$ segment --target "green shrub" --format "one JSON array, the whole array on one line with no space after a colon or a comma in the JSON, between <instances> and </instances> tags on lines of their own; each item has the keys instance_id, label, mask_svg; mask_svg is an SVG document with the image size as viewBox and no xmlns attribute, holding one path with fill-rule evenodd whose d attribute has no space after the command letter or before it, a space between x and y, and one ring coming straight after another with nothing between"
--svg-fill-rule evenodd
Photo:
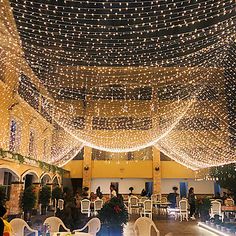
<instances>
[{"instance_id":1,"label":"green shrub","mask_svg":"<svg viewBox=\"0 0 236 236\"><path fill-rule=\"evenodd\" d=\"M209 198L205 197L206 198L201 198L197 199L196 204L196 208L198 211L199 212L209 212L209 211L211 207L211 202Z\"/></svg>"},{"instance_id":2,"label":"green shrub","mask_svg":"<svg viewBox=\"0 0 236 236\"><path fill-rule=\"evenodd\" d=\"M55 187L52 191L52 197L53 201L54 199L58 200L58 199L62 198L62 189L59 187Z\"/></svg>"},{"instance_id":3,"label":"green shrub","mask_svg":"<svg viewBox=\"0 0 236 236\"><path fill-rule=\"evenodd\" d=\"M101 221L103 224L112 225L120 225L120 226L127 223L128 221L128 213L126 208L122 200L116 197L114 197L109 200L111 201L106 202L103 207L100 211L98 217Z\"/></svg>"},{"instance_id":4,"label":"green shrub","mask_svg":"<svg viewBox=\"0 0 236 236\"><path fill-rule=\"evenodd\" d=\"M235 163L231 163L226 165L214 167L210 168L210 169L209 173L211 177L215 179L218 184L223 188L225 188L229 190L233 193L234 197L236 197L236 165Z\"/></svg>"},{"instance_id":5,"label":"green shrub","mask_svg":"<svg viewBox=\"0 0 236 236\"><path fill-rule=\"evenodd\" d=\"M51 195L51 191L50 187L49 187L45 185L41 188L41 189L39 193L39 203L41 203L43 207L44 207L48 206L50 201Z\"/></svg>"},{"instance_id":6,"label":"green shrub","mask_svg":"<svg viewBox=\"0 0 236 236\"><path fill-rule=\"evenodd\" d=\"M30 186L26 188L23 193L21 203L22 207L25 213L26 212L30 212L34 207L36 203L36 195L35 188L34 186Z\"/></svg>"}]
</instances>

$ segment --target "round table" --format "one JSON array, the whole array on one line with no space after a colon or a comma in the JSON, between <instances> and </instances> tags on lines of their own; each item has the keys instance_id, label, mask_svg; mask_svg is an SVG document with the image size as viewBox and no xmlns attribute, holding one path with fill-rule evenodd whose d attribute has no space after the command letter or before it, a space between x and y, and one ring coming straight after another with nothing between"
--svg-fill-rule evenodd
<instances>
[{"instance_id":1,"label":"round table","mask_svg":"<svg viewBox=\"0 0 236 236\"><path fill-rule=\"evenodd\" d=\"M223 212L236 212L236 206L222 206L221 208Z\"/></svg>"}]
</instances>

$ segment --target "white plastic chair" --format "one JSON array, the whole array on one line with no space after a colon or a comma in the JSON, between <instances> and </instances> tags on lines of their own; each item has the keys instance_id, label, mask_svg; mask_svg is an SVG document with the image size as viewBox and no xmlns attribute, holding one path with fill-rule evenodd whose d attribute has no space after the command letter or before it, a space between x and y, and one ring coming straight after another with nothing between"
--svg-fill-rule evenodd
<instances>
[{"instance_id":1,"label":"white plastic chair","mask_svg":"<svg viewBox=\"0 0 236 236\"><path fill-rule=\"evenodd\" d=\"M94 213L95 215L99 213L97 212L100 211L102 209L103 205L103 200L102 199L98 199L94 201Z\"/></svg>"},{"instance_id":2,"label":"white plastic chair","mask_svg":"<svg viewBox=\"0 0 236 236\"><path fill-rule=\"evenodd\" d=\"M167 197L161 197L161 198L160 213L164 215L167 214L167 205L165 204L164 203L167 203L168 201ZM163 204L162 206L162 202Z\"/></svg>"},{"instance_id":3,"label":"white plastic chair","mask_svg":"<svg viewBox=\"0 0 236 236\"><path fill-rule=\"evenodd\" d=\"M140 213L141 218L142 216L146 216L146 215L150 218L152 219L152 209L153 205L151 200L145 200L143 203L143 208Z\"/></svg>"},{"instance_id":4,"label":"white plastic chair","mask_svg":"<svg viewBox=\"0 0 236 236\"><path fill-rule=\"evenodd\" d=\"M222 218L221 219L223 223L224 217L224 215L221 210L221 203L218 201L212 201L211 204L210 217L213 218L214 218L215 215L218 215Z\"/></svg>"},{"instance_id":5,"label":"white plastic chair","mask_svg":"<svg viewBox=\"0 0 236 236\"><path fill-rule=\"evenodd\" d=\"M24 232L25 228L31 232L35 234L35 236L38 236L38 231L33 229L30 227L29 226L24 220L19 218L16 218L12 220L11 219L10 224L12 228L12 235L15 236L24 236Z\"/></svg>"},{"instance_id":6,"label":"white plastic chair","mask_svg":"<svg viewBox=\"0 0 236 236\"><path fill-rule=\"evenodd\" d=\"M228 206L234 206L234 200L231 198L227 198L225 201L225 205Z\"/></svg>"},{"instance_id":7,"label":"white plastic chair","mask_svg":"<svg viewBox=\"0 0 236 236\"><path fill-rule=\"evenodd\" d=\"M161 197L161 203L165 203L168 202L167 197Z\"/></svg>"},{"instance_id":8,"label":"white plastic chair","mask_svg":"<svg viewBox=\"0 0 236 236\"><path fill-rule=\"evenodd\" d=\"M91 203L90 200L86 199L82 199L84 200L81 200L81 213L83 214L87 214L89 218L91 212L90 207Z\"/></svg>"},{"instance_id":9,"label":"white plastic chair","mask_svg":"<svg viewBox=\"0 0 236 236\"><path fill-rule=\"evenodd\" d=\"M46 225L48 225L50 227L50 231L53 233L54 232L59 232L60 228L60 226L62 226L66 232L70 232L70 229L68 229L60 218L53 216L54 217L49 217L45 220L43 224Z\"/></svg>"},{"instance_id":10,"label":"white plastic chair","mask_svg":"<svg viewBox=\"0 0 236 236\"><path fill-rule=\"evenodd\" d=\"M136 210L134 211L139 212L139 201L138 197L134 196L130 196L129 198L128 205L128 210L129 214L132 214L133 210Z\"/></svg>"},{"instance_id":11,"label":"white plastic chair","mask_svg":"<svg viewBox=\"0 0 236 236\"><path fill-rule=\"evenodd\" d=\"M152 202L154 203L158 201L158 195L156 194L152 194L151 197Z\"/></svg>"},{"instance_id":12,"label":"white plastic chair","mask_svg":"<svg viewBox=\"0 0 236 236\"><path fill-rule=\"evenodd\" d=\"M134 224L134 228L135 236L151 236L152 228L155 230L156 234L156 236L160 236L160 233L153 221L150 218L146 217L141 217L137 219Z\"/></svg>"},{"instance_id":13,"label":"white plastic chair","mask_svg":"<svg viewBox=\"0 0 236 236\"><path fill-rule=\"evenodd\" d=\"M88 221L88 222L84 227L80 229L74 230L74 232L80 232L87 228L88 228L88 233L94 236L96 236L96 235L99 231L101 227L101 223L99 219L97 218L92 218L92 219Z\"/></svg>"},{"instance_id":14,"label":"white plastic chair","mask_svg":"<svg viewBox=\"0 0 236 236\"><path fill-rule=\"evenodd\" d=\"M226 198L224 202L226 206L234 206L234 200L232 198L227 198L227 200ZM227 217L228 219L230 215L230 212L225 212L221 214L225 214ZM232 214L235 215L235 213Z\"/></svg>"},{"instance_id":15,"label":"white plastic chair","mask_svg":"<svg viewBox=\"0 0 236 236\"><path fill-rule=\"evenodd\" d=\"M178 195L176 198L176 206L174 207L178 207L179 205L179 203L181 199Z\"/></svg>"},{"instance_id":16,"label":"white plastic chair","mask_svg":"<svg viewBox=\"0 0 236 236\"><path fill-rule=\"evenodd\" d=\"M58 199L57 206L57 207L59 210L63 210L64 208L64 200L62 199Z\"/></svg>"},{"instance_id":17,"label":"white plastic chair","mask_svg":"<svg viewBox=\"0 0 236 236\"><path fill-rule=\"evenodd\" d=\"M211 203L213 201L217 201L221 203L222 204L223 204L223 200L221 199L210 199Z\"/></svg>"},{"instance_id":18,"label":"white plastic chair","mask_svg":"<svg viewBox=\"0 0 236 236\"><path fill-rule=\"evenodd\" d=\"M183 199L179 201L179 213L180 221L184 220L185 218L188 222L188 201L185 199Z\"/></svg>"},{"instance_id":19,"label":"white plastic chair","mask_svg":"<svg viewBox=\"0 0 236 236\"><path fill-rule=\"evenodd\" d=\"M161 197L161 195L159 194L152 194L151 196L151 200L153 203L155 207L155 210L156 214L158 210L158 206L157 202L159 202Z\"/></svg>"}]
</instances>

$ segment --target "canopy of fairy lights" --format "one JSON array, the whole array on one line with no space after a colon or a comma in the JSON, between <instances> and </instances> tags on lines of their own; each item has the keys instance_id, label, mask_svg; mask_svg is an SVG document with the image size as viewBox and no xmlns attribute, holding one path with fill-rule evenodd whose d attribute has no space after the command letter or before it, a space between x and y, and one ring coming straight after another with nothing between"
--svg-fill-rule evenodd
<instances>
[{"instance_id":1,"label":"canopy of fairy lights","mask_svg":"<svg viewBox=\"0 0 236 236\"><path fill-rule=\"evenodd\" d=\"M22 74L19 79L19 93L32 102L33 97L40 96L43 110L57 126L58 130L62 130L63 149L55 148L54 156L50 161L62 165L75 156L82 146L86 145L100 150L119 153L135 151L154 145L171 158L191 168L196 169L236 162L236 67L235 62L236 50L236 0L206 0L188 0L184 1L168 0L129 1L117 0L41 0L37 1L23 0L9 0L16 24L17 30L12 29L13 38L20 37L22 52L17 68L8 63ZM34 81L23 68L30 66L34 76ZM8 56L16 62L17 52Z\"/></svg>"}]
</instances>

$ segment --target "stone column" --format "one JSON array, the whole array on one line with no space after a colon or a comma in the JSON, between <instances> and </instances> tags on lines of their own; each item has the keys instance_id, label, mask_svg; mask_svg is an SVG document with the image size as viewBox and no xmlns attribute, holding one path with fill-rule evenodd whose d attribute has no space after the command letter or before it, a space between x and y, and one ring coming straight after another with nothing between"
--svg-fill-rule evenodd
<instances>
[{"instance_id":1,"label":"stone column","mask_svg":"<svg viewBox=\"0 0 236 236\"><path fill-rule=\"evenodd\" d=\"M41 188L41 184L39 183L33 183L33 185L35 189L36 198L35 209L38 209L39 205L39 193Z\"/></svg>"},{"instance_id":2,"label":"stone column","mask_svg":"<svg viewBox=\"0 0 236 236\"><path fill-rule=\"evenodd\" d=\"M160 194L161 192L161 167L160 154L160 150L156 149L158 148L153 147L153 193L156 194Z\"/></svg>"},{"instance_id":3,"label":"stone column","mask_svg":"<svg viewBox=\"0 0 236 236\"><path fill-rule=\"evenodd\" d=\"M10 215L14 215L18 214L22 212L21 205L21 196L23 191L24 183L22 182L12 182L11 184L11 188L9 204L8 206L9 208L9 213Z\"/></svg>"},{"instance_id":4,"label":"stone column","mask_svg":"<svg viewBox=\"0 0 236 236\"><path fill-rule=\"evenodd\" d=\"M92 167L92 148L85 146L84 149L84 153L83 170L83 188L86 187L90 188L89 189L89 193L91 189Z\"/></svg>"}]
</instances>

